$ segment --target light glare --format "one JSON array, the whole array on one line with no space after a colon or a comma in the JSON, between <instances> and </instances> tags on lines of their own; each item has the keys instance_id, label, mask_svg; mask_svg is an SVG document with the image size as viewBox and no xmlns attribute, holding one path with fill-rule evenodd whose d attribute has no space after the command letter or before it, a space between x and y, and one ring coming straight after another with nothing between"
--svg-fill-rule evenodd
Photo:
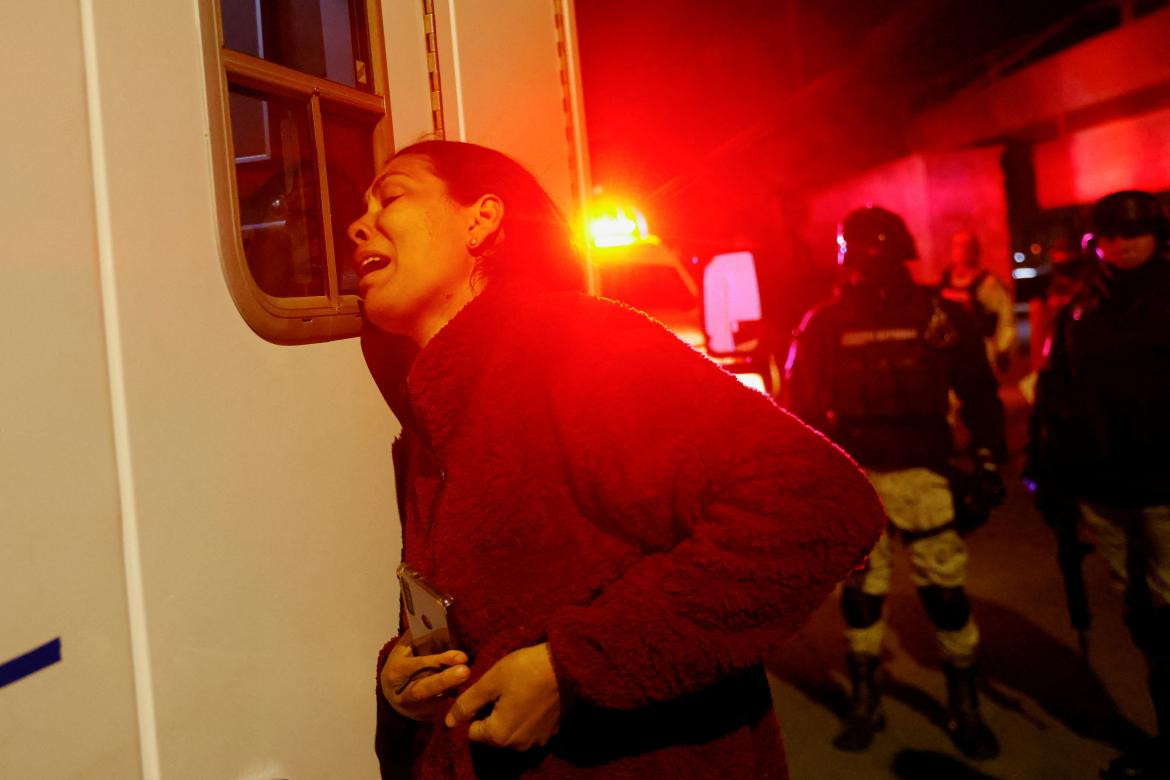
<instances>
[{"instance_id":1,"label":"light glare","mask_svg":"<svg viewBox=\"0 0 1170 780\"><path fill-rule=\"evenodd\" d=\"M757 373L737 373L733 375L739 382L747 387L758 391L766 395L767 393L766 385L763 376Z\"/></svg>"},{"instance_id":2,"label":"light glare","mask_svg":"<svg viewBox=\"0 0 1170 780\"><path fill-rule=\"evenodd\" d=\"M640 210L631 205L610 199L606 199L599 202L594 202L589 209L590 216L588 222L589 238L594 247L602 248L628 246L638 243L653 241L654 237L650 235L645 217Z\"/></svg>"}]
</instances>

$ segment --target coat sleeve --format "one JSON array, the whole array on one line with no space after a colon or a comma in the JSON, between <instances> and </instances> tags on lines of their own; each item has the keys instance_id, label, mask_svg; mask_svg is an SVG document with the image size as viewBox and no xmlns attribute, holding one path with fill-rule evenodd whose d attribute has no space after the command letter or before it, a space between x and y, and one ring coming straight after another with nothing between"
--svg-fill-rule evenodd
<instances>
[{"instance_id":1,"label":"coat sleeve","mask_svg":"<svg viewBox=\"0 0 1170 780\"><path fill-rule=\"evenodd\" d=\"M1017 340L1015 322L1015 314L1011 294L998 277L989 273L976 292L980 303L985 310L993 314L995 318L995 327L991 337L992 344L996 355L1008 355L1014 348Z\"/></svg>"},{"instance_id":2,"label":"coat sleeve","mask_svg":"<svg viewBox=\"0 0 1170 780\"><path fill-rule=\"evenodd\" d=\"M626 709L675 698L711 684L740 668L761 664L782 639L797 629L840 579L860 563L880 533L885 517L871 486L853 462L835 446L640 315L616 311L604 327L579 340L572 367L554 388L554 410L568 456L568 475L585 512L641 548L643 555L588 605L561 608L549 621L549 645L564 693L599 706Z\"/></svg>"},{"instance_id":3,"label":"coat sleeve","mask_svg":"<svg viewBox=\"0 0 1170 780\"><path fill-rule=\"evenodd\" d=\"M401 637L395 637L384 645L377 659L375 679L376 714L375 751L380 767L380 777L384 780L408 780L413 759L421 749L419 742L423 731L429 728L396 712L382 693L380 679L382 670L389 654Z\"/></svg>"},{"instance_id":4,"label":"coat sleeve","mask_svg":"<svg viewBox=\"0 0 1170 780\"><path fill-rule=\"evenodd\" d=\"M1005 416L1002 402L998 394L998 383L987 358L986 349L976 323L963 309L942 300L943 309L956 331L956 342L949 348L948 379L960 403L959 416L970 433L970 448L973 453L984 450L989 452L996 463L1003 463L1006 458Z\"/></svg>"},{"instance_id":5,"label":"coat sleeve","mask_svg":"<svg viewBox=\"0 0 1170 780\"><path fill-rule=\"evenodd\" d=\"M818 430L830 433L830 413L832 409L832 367L834 350L833 331L828 322L831 315L827 309L817 308L806 313L790 345L785 367L785 376L782 385L782 403L787 410Z\"/></svg>"}]
</instances>

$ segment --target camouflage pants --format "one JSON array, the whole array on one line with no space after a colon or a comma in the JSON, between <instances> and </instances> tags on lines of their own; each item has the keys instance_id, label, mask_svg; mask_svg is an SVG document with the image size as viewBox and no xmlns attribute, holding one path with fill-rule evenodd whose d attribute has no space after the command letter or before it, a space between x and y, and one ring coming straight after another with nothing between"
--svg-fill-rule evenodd
<instances>
[{"instance_id":1,"label":"camouflage pants","mask_svg":"<svg viewBox=\"0 0 1170 780\"><path fill-rule=\"evenodd\" d=\"M1153 607L1170 604L1170 506L1136 507L1132 508L1109 506L1085 502L1079 504L1086 524L1091 530L1096 547L1109 566L1115 585L1120 589L1130 588L1135 578L1143 577Z\"/></svg>"},{"instance_id":2,"label":"camouflage pants","mask_svg":"<svg viewBox=\"0 0 1170 780\"><path fill-rule=\"evenodd\" d=\"M937 530L953 521L954 509L949 483L942 475L924 468L881 472L869 470L867 474L886 510L892 527L883 534L871 552L865 569L850 576L844 587L858 589L867 594L885 597L890 590L894 558L892 537L900 538L909 552L912 582L919 588L933 585L945 588L962 588L965 584L968 555L965 542L953 528ZM974 657L979 640L979 631L972 617L958 630L935 629L943 659L960 665L968 665ZM845 635L850 653L879 655L885 626L883 619L866 628L846 628Z\"/></svg>"}]
</instances>

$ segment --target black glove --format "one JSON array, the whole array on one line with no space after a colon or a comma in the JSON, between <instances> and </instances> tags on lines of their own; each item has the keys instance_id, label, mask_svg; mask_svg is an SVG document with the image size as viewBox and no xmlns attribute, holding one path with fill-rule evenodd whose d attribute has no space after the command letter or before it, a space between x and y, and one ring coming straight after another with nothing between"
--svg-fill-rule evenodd
<instances>
[{"instance_id":1,"label":"black glove","mask_svg":"<svg viewBox=\"0 0 1170 780\"><path fill-rule=\"evenodd\" d=\"M1035 508L1043 513L1054 503L1053 498L1055 492L1052 486L1054 481L1051 477L1041 474L1039 470L1033 467L1030 463L1026 463L1020 475L1021 482L1031 495Z\"/></svg>"}]
</instances>

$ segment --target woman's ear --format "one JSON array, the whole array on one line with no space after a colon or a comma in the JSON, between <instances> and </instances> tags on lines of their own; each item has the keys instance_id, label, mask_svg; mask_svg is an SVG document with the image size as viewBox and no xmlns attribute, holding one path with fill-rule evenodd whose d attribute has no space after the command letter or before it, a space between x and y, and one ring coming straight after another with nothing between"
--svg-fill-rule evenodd
<instances>
[{"instance_id":1,"label":"woman's ear","mask_svg":"<svg viewBox=\"0 0 1170 780\"><path fill-rule=\"evenodd\" d=\"M469 248L477 253L483 249L491 246L498 242L502 237L501 227L504 214L504 205L500 197L492 193L488 193L481 196L471 207L472 222L469 228L467 244Z\"/></svg>"}]
</instances>

